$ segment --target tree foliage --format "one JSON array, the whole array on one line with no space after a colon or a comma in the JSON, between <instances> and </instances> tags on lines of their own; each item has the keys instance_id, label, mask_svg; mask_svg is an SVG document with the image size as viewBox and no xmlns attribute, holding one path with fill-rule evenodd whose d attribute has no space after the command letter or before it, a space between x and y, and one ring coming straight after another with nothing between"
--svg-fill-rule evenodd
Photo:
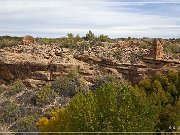
<instances>
[{"instance_id":1,"label":"tree foliage","mask_svg":"<svg viewBox=\"0 0 180 135\"><path fill-rule=\"evenodd\" d=\"M44 117L40 119L37 123L40 131L56 131L54 132L61 131L59 132L68 131L72 132L75 131L96 132L100 131L105 132L118 131L122 132L129 131L152 131L154 127L156 119L156 109L146 97L142 98L136 93L141 93L143 92L133 92L139 90L137 89L135 90L133 87L125 83L120 82L115 80L114 82L103 83L94 91L89 91L85 93L79 93L73 98L71 100L67 108L59 109L53 112L50 119Z\"/></svg>"},{"instance_id":2,"label":"tree foliage","mask_svg":"<svg viewBox=\"0 0 180 135\"><path fill-rule=\"evenodd\" d=\"M51 118L41 117L37 123L39 131L68 132L110 132L151 132L156 131L160 132L167 131L175 131L180 123L180 99L179 95L180 81L180 73L175 71L168 71L166 74L160 73L157 74L152 77L142 80L138 85L132 86L123 81L118 80L118 78L111 76L106 76L102 78L97 79L90 89L90 91L82 92L77 93L70 101L69 105L65 108L60 108L51 113Z\"/></svg>"},{"instance_id":3,"label":"tree foliage","mask_svg":"<svg viewBox=\"0 0 180 135\"><path fill-rule=\"evenodd\" d=\"M97 40L102 42L106 42L110 41L110 37L109 39L108 35L107 35L102 34L98 36Z\"/></svg>"},{"instance_id":4,"label":"tree foliage","mask_svg":"<svg viewBox=\"0 0 180 135\"><path fill-rule=\"evenodd\" d=\"M141 89L146 92L147 96L148 97L152 97L152 100L154 100L154 102L159 109L159 121L157 125L156 126L157 131L173 131L169 129L169 126L173 126L178 127L178 123L180 122L180 114L178 108L180 108L179 101L180 97L180 76L179 72L174 71L170 70L172 71L169 71L165 74L161 73L157 73L157 74L150 78L148 78L140 82L139 87Z\"/></svg>"},{"instance_id":5,"label":"tree foliage","mask_svg":"<svg viewBox=\"0 0 180 135\"><path fill-rule=\"evenodd\" d=\"M93 32L89 30L89 31L84 38L85 40L90 41L94 40L96 38Z\"/></svg>"}]
</instances>

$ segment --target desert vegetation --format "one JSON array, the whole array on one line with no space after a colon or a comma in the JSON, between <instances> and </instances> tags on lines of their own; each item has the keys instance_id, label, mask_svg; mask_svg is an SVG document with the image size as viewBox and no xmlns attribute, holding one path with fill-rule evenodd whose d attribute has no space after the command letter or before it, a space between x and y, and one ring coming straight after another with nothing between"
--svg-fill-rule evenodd
<instances>
[{"instance_id":1,"label":"desert vegetation","mask_svg":"<svg viewBox=\"0 0 180 135\"><path fill-rule=\"evenodd\" d=\"M145 79L139 82L139 84L132 85L124 80L112 75L107 75L97 78L91 86L91 87L86 86L80 79L77 74L71 72L67 76L62 79L56 80L50 84L44 86L38 90L34 91L35 93L30 102L32 108L39 107L45 111L42 111L33 110L24 114L23 105L13 101L14 95L8 95L13 100L9 101L8 100L1 102L1 121L1 125L5 124L10 125L9 130L24 132L30 131L49 132L75 132L77 131L92 132L143 132L147 131L166 132L179 131L178 127L180 123L180 116L179 112L180 108L180 72L174 71L169 71L165 74L160 72L151 77ZM25 87L20 80L17 80L10 88L20 92L25 91ZM58 96L61 100L57 102L62 103L63 98L68 97L64 107L60 107L53 104ZM2 90L7 94L10 89L8 90Z\"/></svg>"},{"instance_id":2,"label":"desert vegetation","mask_svg":"<svg viewBox=\"0 0 180 135\"><path fill-rule=\"evenodd\" d=\"M179 69L180 59L179 46L180 44L179 39L158 39L160 46L163 41L163 52L154 52L152 43L154 39L146 38L122 38L112 39L106 35L95 35L91 30L83 37L69 33L65 37L53 38L35 38L36 42L32 44L22 44L22 37L0 36L0 94L0 131L5 132L11 131L20 132L114 132L171 132L180 131L180 73ZM156 60L148 55L152 52L156 55L163 55Z\"/></svg>"},{"instance_id":3,"label":"desert vegetation","mask_svg":"<svg viewBox=\"0 0 180 135\"><path fill-rule=\"evenodd\" d=\"M35 38L36 42L36 44L47 45L55 45L62 48L68 48L72 50L78 49L81 46L81 48L83 48L82 46L89 47L97 46L101 46L103 42L110 43L118 43L119 41L123 41L127 43L126 45L133 43L135 41L140 48L145 49L150 49L150 42L147 42L146 39L151 39L149 38L130 38L132 37L124 38L117 38L113 39L104 34L96 35L91 31L88 31L86 35L81 37L79 34L75 35L74 35L71 33L66 33L68 34L64 37L52 38L41 38L39 37ZM177 39L173 38L175 39L163 39L164 43L164 52L166 53L167 57L167 59L179 59L180 46L180 42L178 38ZM22 37L1 36L0 36L0 48L15 46L22 44L23 44L22 39Z\"/></svg>"},{"instance_id":4,"label":"desert vegetation","mask_svg":"<svg viewBox=\"0 0 180 135\"><path fill-rule=\"evenodd\" d=\"M17 37L5 36L0 36L0 48L4 47L17 45L22 44L22 38L21 37Z\"/></svg>"},{"instance_id":5,"label":"desert vegetation","mask_svg":"<svg viewBox=\"0 0 180 135\"><path fill-rule=\"evenodd\" d=\"M154 131L158 132L167 131L176 131L180 121L179 117L180 97L179 99L180 89L179 90L180 79L179 72L174 71L170 71L166 74L159 73L151 78L147 78L143 80L137 85L133 86L123 81L111 76L106 76L97 80L93 86L90 90L84 93L80 92L75 95L70 101L69 105L65 108L58 108L51 114L50 118L44 117L40 118L37 124L40 131L45 132L73 132L77 131L92 132L131 132ZM177 127L175 129L169 127Z\"/></svg>"}]
</instances>

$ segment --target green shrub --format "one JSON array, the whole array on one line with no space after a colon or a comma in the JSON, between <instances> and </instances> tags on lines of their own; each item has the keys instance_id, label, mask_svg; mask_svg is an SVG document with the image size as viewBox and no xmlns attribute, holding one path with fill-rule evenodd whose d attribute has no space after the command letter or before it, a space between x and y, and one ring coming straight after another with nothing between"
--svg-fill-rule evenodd
<instances>
[{"instance_id":1,"label":"green shrub","mask_svg":"<svg viewBox=\"0 0 180 135\"><path fill-rule=\"evenodd\" d=\"M9 94L12 95L20 92L24 90L25 88L25 86L22 81L23 80L17 79L10 88Z\"/></svg>"},{"instance_id":2,"label":"green shrub","mask_svg":"<svg viewBox=\"0 0 180 135\"><path fill-rule=\"evenodd\" d=\"M145 43L140 43L139 46L140 48L145 49L149 49L150 48L149 44Z\"/></svg>"},{"instance_id":3,"label":"green shrub","mask_svg":"<svg viewBox=\"0 0 180 135\"><path fill-rule=\"evenodd\" d=\"M16 121L20 116L19 114L20 114L19 108L17 104L14 102L9 101L5 101L1 104L0 109L0 122L5 123L12 123Z\"/></svg>"},{"instance_id":4,"label":"green shrub","mask_svg":"<svg viewBox=\"0 0 180 135\"><path fill-rule=\"evenodd\" d=\"M75 47L77 43L77 42L82 41L82 38L78 35L74 36L72 33L68 33L66 37L56 38L36 38L36 42L39 44L57 44L62 47L68 48L71 47Z\"/></svg>"},{"instance_id":5,"label":"green shrub","mask_svg":"<svg viewBox=\"0 0 180 135\"><path fill-rule=\"evenodd\" d=\"M72 97L77 93L81 91L84 91L85 87L84 83L81 80L80 82L79 75L76 71L72 71L66 76L64 76L60 78L52 83L51 88L52 89L60 95L63 96L68 97Z\"/></svg>"},{"instance_id":6,"label":"green shrub","mask_svg":"<svg viewBox=\"0 0 180 135\"><path fill-rule=\"evenodd\" d=\"M41 106L49 104L54 101L54 100L56 93L55 94L54 90L51 89L49 85L47 85L43 86L35 95L35 98L36 104Z\"/></svg>"},{"instance_id":7,"label":"green shrub","mask_svg":"<svg viewBox=\"0 0 180 135\"><path fill-rule=\"evenodd\" d=\"M135 52L131 52L130 57L130 63L132 64L136 64L138 60L138 57L136 53Z\"/></svg>"},{"instance_id":8,"label":"green shrub","mask_svg":"<svg viewBox=\"0 0 180 135\"><path fill-rule=\"evenodd\" d=\"M13 46L22 44L22 37L16 37L4 36L0 36L0 48L5 47Z\"/></svg>"},{"instance_id":9,"label":"green shrub","mask_svg":"<svg viewBox=\"0 0 180 135\"><path fill-rule=\"evenodd\" d=\"M172 44L168 45L165 45L163 49L164 49L165 52L170 53L180 53L180 46Z\"/></svg>"},{"instance_id":10,"label":"green shrub","mask_svg":"<svg viewBox=\"0 0 180 135\"><path fill-rule=\"evenodd\" d=\"M121 62L123 57L123 50L122 49L118 49L118 50L114 52L113 57Z\"/></svg>"},{"instance_id":11,"label":"green shrub","mask_svg":"<svg viewBox=\"0 0 180 135\"><path fill-rule=\"evenodd\" d=\"M77 43L79 40L77 36L75 38L74 35L72 33L68 33L66 37L63 38L62 42L62 46L66 48L71 48L69 49L73 50L77 48Z\"/></svg>"},{"instance_id":12,"label":"green shrub","mask_svg":"<svg viewBox=\"0 0 180 135\"><path fill-rule=\"evenodd\" d=\"M37 130L38 132L37 127L35 123L37 119L37 116L31 115L32 116L27 116L20 118L19 117L19 121L18 119L17 122L9 129L12 130L15 132L37 132Z\"/></svg>"}]
</instances>

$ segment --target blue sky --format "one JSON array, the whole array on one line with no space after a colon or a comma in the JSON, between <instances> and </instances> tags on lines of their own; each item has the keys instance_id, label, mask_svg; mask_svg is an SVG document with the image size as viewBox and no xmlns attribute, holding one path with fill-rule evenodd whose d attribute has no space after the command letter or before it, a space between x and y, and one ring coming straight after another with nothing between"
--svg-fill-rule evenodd
<instances>
[{"instance_id":1,"label":"blue sky","mask_svg":"<svg viewBox=\"0 0 180 135\"><path fill-rule=\"evenodd\" d=\"M102 33L108 35L113 38L120 37L145 37L180 38L180 0L94 0L89 2L88 0L0 0L0 35L4 35L21 36L29 34L36 37L59 37L64 36L68 33L79 34L83 37L90 29L97 35Z\"/></svg>"}]
</instances>

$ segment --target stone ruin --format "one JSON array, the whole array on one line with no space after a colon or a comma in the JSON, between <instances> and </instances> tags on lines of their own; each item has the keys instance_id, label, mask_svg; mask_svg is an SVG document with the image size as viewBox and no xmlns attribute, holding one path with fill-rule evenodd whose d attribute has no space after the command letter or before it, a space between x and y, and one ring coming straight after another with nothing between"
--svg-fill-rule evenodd
<instances>
[{"instance_id":1,"label":"stone ruin","mask_svg":"<svg viewBox=\"0 0 180 135\"><path fill-rule=\"evenodd\" d=\"M34 38L32 36L28 35L27 35L25 36L24 36L22 40L24 45L35 44L36 43Z\"/></svg>"},{"instance_id":2,"label":"stone ruin","mask_svg":"<svg viewBox=\"0 0 180 135\"><path fill-rule=\"evenodd\" d=\"M153 40L150 50L150 57L151 57L155 60L162 59L163 57L163 46L164 44L162 40L160 39L155 39L157 38L153 39Z\"/></svg>"}]
</instances>

